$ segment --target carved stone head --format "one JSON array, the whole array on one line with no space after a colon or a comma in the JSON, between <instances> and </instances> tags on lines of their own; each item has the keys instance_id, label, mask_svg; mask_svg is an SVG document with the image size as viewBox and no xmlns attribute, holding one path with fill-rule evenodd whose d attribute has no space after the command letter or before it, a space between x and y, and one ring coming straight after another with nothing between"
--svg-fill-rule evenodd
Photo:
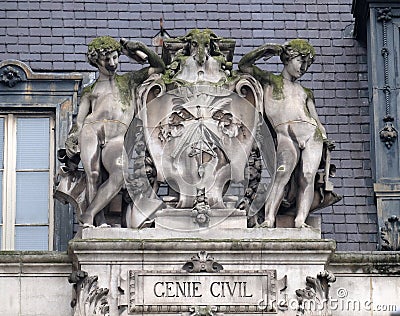
<instances>
[{"instance_id":1,"label":"carved stone head","mask_svg":"<svg viewBox=\"0 0 400 316\"><path fill-rule=\"evenodd\" d=\"M191 31L185 36L185 40L188 42L188 55L192 56L200 65L204 64L204 63L208 56L212 56L214 51L218 50L218 46L212 41L217 39L217 37L212 31L207 29L205 30L200 30L196 29Z\"/></svg>"},{"instance_id":2,"label":"carved stone head","mask_svg":"<svg viewBox=\"0 0 400 316\"><path fill-rule=\"evenodd\" d=\"M315 56L315 50L313 46L307 41L302 39L295 39L285 43L283 47L283 51L280 57L281 61L286 65L290 60L300 56L303 60L307 61L308 67L314 62Z\"/></svg>"},{"instance_id":3,"label":"carved stone head","mask_svg":"<svg viewBox=\"0 0 400 316\"><path fill-rule=\"evenodd\" d=\"M99 69L99 71L111 74L115 72L117 68L118 64L118 59L122 49L121 44L110 36L104 36L93 39L89 44L88 47L87 57L90 64L95 67Z\"/></svg>"}]
</instances>

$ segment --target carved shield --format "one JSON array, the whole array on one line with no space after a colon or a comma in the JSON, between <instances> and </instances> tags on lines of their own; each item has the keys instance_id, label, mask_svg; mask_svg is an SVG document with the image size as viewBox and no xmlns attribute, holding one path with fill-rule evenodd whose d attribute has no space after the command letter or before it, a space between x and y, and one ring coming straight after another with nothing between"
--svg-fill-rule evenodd
<instances>
[{"instance_id":1,"label":"carved shield","mask_svg":"<svg viewBox=\"0 0 400 316\"><path fill-rule=\"evenodd\" d=\"M250 103L237 94L222 88L210 85L199 85L195 86L182 87L165 93L154 99L145 106L139 114L143 124L146 143L157 171L157 181L167 182L172 189L179 193L179 199L178 208L192 208L196 197L200 190L204 192L209 204L213 208L225 208L222 199L224 190L230 182L239 182L244 181L244 172L255 138L255 134L258 121L258 112Z\"/></svg>"}]
</instances>

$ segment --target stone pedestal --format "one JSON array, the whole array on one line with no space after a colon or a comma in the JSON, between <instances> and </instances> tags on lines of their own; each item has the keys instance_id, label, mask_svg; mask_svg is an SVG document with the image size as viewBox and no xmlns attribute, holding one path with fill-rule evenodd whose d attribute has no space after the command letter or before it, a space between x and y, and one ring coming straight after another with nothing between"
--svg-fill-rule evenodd
<instances>
[{"instance_id":1,"label":"stone pedestal","mask_svg":"<svg viewBox=\"0 0 400 316\"><path fill-rule=\"evenodd\" d=\"M212 229L218 227L218 229L225 228L241 228L247 226L247 218L245 210L231 209L209 209L206 214L199 213L191 209L166 209L158 212L155 221L155 228L172 229L178 231L194 231L208 229Z\"/></svg>"},{"instance_id":2,"label":"stone pedestal","mask_svg":"<svg viewBox=\"0 0 400 316\"><path fill-rule=\"evenodd\" d=\"M110 228L88 228L83 230L82 238L71 241L69 250L76 268L87 272L89 276L98 276L97 287L109 289L107 299L111 316L122 315L257 315L262 314L295 315L297 306L296 290L306 288L306 276L315 276L324 269L335 248L335 242L330 240L320 240L320 230L312 228L297 229L293 228L256 229L234 228L204 229L194 232L155 228L138 230Z\"/></svg>"}]
</instances>

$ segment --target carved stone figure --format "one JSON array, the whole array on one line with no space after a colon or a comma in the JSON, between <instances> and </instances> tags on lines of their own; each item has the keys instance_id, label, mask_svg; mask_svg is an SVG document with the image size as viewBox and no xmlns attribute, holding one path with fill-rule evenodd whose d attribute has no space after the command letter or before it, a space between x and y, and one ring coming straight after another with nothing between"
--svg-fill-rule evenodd
<instances>
[{"instance_id":1,"label":"carved stone figure","mask_svg":"<svg viewBox=\"0 0 400 316\"><path fill-rule=\"evenodd\" d=\"M340 199L333 191L329 178L334 175L335 168L330 163L330 151L334 147L327 137L316 111L312 92L296 82L312 63L315 53L311 45L302 40L294 40L284 45L266 44L245 55L239 63L240 72L234 71L232 65L235 41L219 37L210 30L192 30L186 36L164 40L162 59L143 44L122 39L119 43L109 37L100 37L89 43L88 58L90 63L99 69L99 78L82 92L76 123L71 130L64 149L59 151L61 161L65 164L59 174L61 178L55 195L74 204L80 215L79 219L83 226L107 226L103 212L108 209L119 209L122 213L120 225L124 227L139 228L151 226L161 208L164 217L171 209L190 218L195 228L206 228L213 224L218 212L234 211L246 221L245 212L251 227L263 220L262 227L273 227L278 213L296 211L295 227L304 227L309 211L330 205ZM141 63L148 62L150 67L122 75L115 74L121 52ZM280 76L259 69L253 64L262 57L268 58L279 54L285 66ZM237 195L227 195L232 184L242 185L244 193L241 200ZM267 171L272 180L269 186L261 182L263 169ZM158 196L159 187L168 187L166 196ZM84 172L77 169L80 160L84 168ZM265 216L259 216L264 204Z\"/></svg>"},{"instance_id":2,"label":"carved stone figure","mask_svg":"<svg viewBox=\"0 0 400 316\"><path fill-rule=\"evenodd\" d=\"M135 97L136 87L144 81L152 73L164 71L164 64L160 58L143 44L138 42L130 42L122 39L120 43L109 36L95 38L89 45L87 55L90 64L99 69L99 75L96 81L90 86L85 88L81 97L76 123L73 127L66 142L66 154L71 159L77 155L79 155L86 174L86 196L87 206L78 220L85 226L93 225L95 216L103 210L122 189L124 182L124 171L127 166L127 154L124 145L124 138L129 125L135 114ZM148 61L150 66L139 71L120 75L116 73L121 52L142 63ZM96 218L97 225L106 225L103 216Z\"/></svg>"},{"instance_id":3,"label":"carved stone figure","mask_svg":"<svg viewBox=\"0 0 400 316\"><path fill-rule=\"evenodd\" d=\"M261 227L273 227L275 223L275 218L282 203L292 204L290 200L295 200L296 213L295 226L299 228L306 226L305 222L315 198L314 190L316 177L321 161L324 145L329 143L325 130L320 121L316 112L313 93L296 82L307 70L314 60L315 52L313 47L307 42L298 38L283 45L266 44L245 55L239 63L239 69L254 76L263 85L264 99L264 112L276 136L276 158L275 173L267 195L265 206L265 219ZM260 58L268 59L273 56L280 56L284 66L282 73L277 75L260 69L253 64ZM325 174L325 180L328 181L329 165Z\"/></svg>"},{"instance_id":4,"label":"carved stone figure","mask_svg":"<svg viewBox=\"0 0 400 316\"><path fill-rule=\"evenodd\" d=\"M220 85L226 82L227 78L232 76L232 60L235 41L218 37L210 30L200 30L196 29L189 32L186 36L173 39L166 39L163 54L164 60L168 66L165 76L165 81L174 81L183 84L188 82L192 83L197 82L219 83Z\"/></svg>"}]
</instances>

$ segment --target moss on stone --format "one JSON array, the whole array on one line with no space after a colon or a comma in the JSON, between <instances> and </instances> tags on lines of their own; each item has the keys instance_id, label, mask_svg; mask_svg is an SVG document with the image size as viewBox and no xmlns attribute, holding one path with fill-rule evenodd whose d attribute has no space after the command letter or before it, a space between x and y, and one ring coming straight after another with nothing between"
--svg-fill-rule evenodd
<instances>
[{"instance_id":1,"label":"moss on stone","mask_svg":"<svg viewBox=\"0 0 400 316\"><path fill-rule=\"evenodd\" d=\"M283 98L284 97L283 92L283 85L284 87L283 76L281 75L277 75L270 73L269 74L269 83L272 85L273 89L273 98L278 100Z\"/></svg>"},{"instance_id":2,"label":"moss on stone","mask_svg":"<svg viewBox=\"0 0 400 316\"><path fill-rule=\"evenodd\" d=\"M97 38L96 38L91 41L88 46L88 52L91 52L95 50L100 51L116 51L120 52L122 47L120 43L110 36L102 36Z\"/></svg>"},{"instance_id":3,"label":"moss on stone","mask_svg":"<svg viewBox=\"0 0 400 316\"><path fill-rule=\"evenodd\" d=\"M303 88L306 93L308 98L312 100L314 103L315 99L314 101L314 95L311 89L309 89L305 87L303 87Z\"/></svg>"},{"instance_id":4,"label":"moss on stone","mask_svg":"<svg viewBox=\"0 0 400 316\"><path fill-rule=\"evenodd\" d=\"M323 139L323 135L319 127L317 127L314 133L314 137L313 137L315 141L321 141L322 143Z\"/></svg>"},{"instance_id":5,"label":"moss on stone","mask_svg":"<svg viewBox=\"0 0 400 316\"><path fill-rule=\"evenodd\" d=\"M91 94L94 88L95 88L96 82L93 83L83 88L81 96L82 94L82 96L86 94Z\"/></svg>"},{"instance_id":6,"label":"moss on stone","mask_svg":"<svg viewBox=\"0 0 400 316\"><path fill-rule=\"evenodd\" d=\"M315 50L313 46L309 44L306 40L300 39L293 39L295 40L291 40L288 44L292 50L297 52L301 54L302 55L310 55L315 56Z\"/></svg>"},{"instance_id":7,"label":"moss on stone","mask_svg":"<svg viewBox=\"0 0 400 316\"><path fill-rule=\"evenodd\" d=\"M129 107L131 99L132 99L131 90L131 76L128 72L128 74L120 75L115 75L115 81L117 85L120 94L121 100L123 107L122 109L124 110L128 107Z\"/></svg>"}]
</instances>

